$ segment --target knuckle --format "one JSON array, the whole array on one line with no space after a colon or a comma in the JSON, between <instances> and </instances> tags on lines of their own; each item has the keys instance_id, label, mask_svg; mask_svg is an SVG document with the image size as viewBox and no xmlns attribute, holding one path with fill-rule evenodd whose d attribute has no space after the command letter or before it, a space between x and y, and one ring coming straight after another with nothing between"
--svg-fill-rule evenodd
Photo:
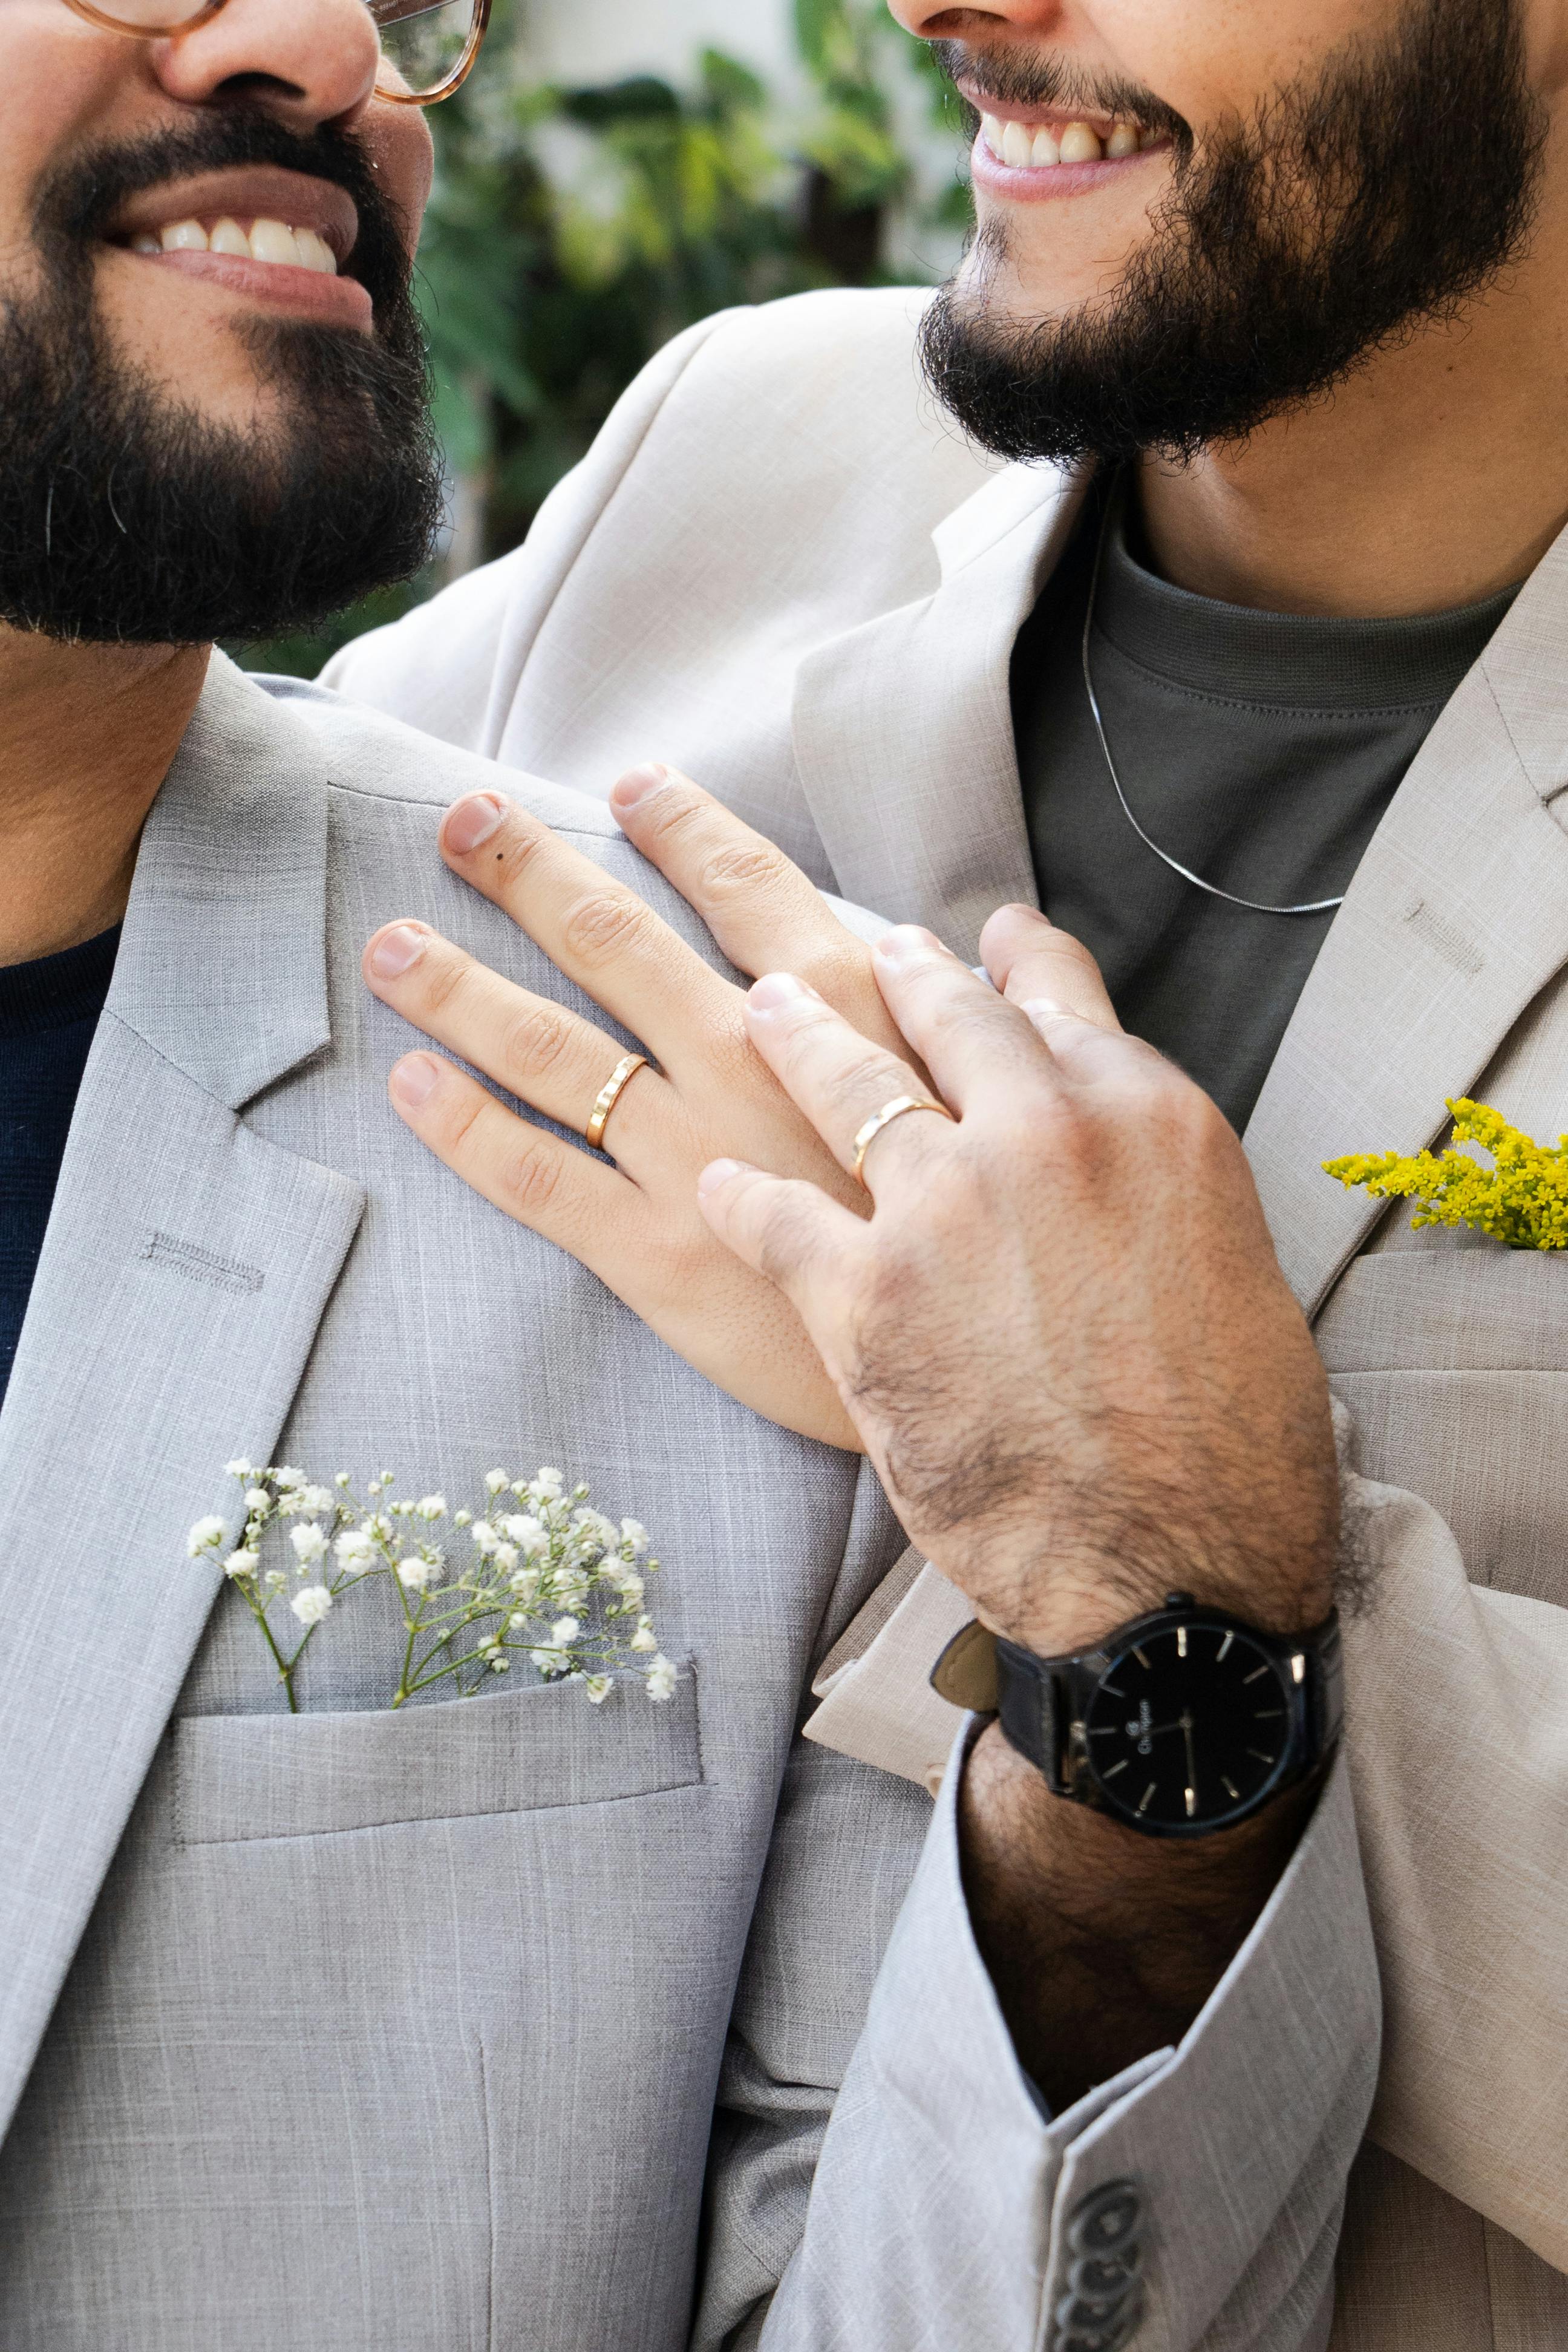
<instances>
[{"instance_id":1,"label":"knuckle","mask_svg":"<svg viewBox=\"0 0 1568 2352\"><path fill-rule=\"evenodd\" d=\"M697 880L703 895L716 904L775 886L781 877L784 863L780 854L768 844L759 841L724 843L703 857Z\"/></svg>"},{"instance_id":2,"label":"knuckle","mask_svg":"<svg viewBox=\"0 0 1568 2352\"><path fill-rule=\"evenodd\" d=\"M500 1044L504 1073L531 1079L551 1074L567 1055L573 1032L566 1015L552 1005L541 1003L526 1006L510 1018Z\"/></svg>"},{"instance_id":3,"label":"knuckle","mask_svg":"<svg viewBox=\"0 0 1568 2352\"><path fill-rule=\"evenodd\" d=\"M608 888L590 892L568 909L562 923L563 938L568 951L586 964L599 964L638 939L646 928L647 911L637 898Z\"/></svg>"},{"instance_id":4,"label":"knuckle","mask_svg":"<svg viewBox=\"0 0 1568 2352\"><path fill-rule=\"evenodd\" d=\"M444 945L438 952L427 953L422 961L425 968L422 1004L426 1013L437 1014L447 1010L467 987L472 967L468 960L461 951Z\"/></svg>"},{"instance_id":5,"label":"knuckle","mask_svg":"<svg viewBox=\"0 0 1568 2352\"><path fill-rule=\"evenodd\" d=\"M529 1139L515 1146L508 1154L500 1172L500 1193L510 1212L529 1223L548 1212L560 1193L563 1179L563 1161L540 1140Z\"/></svg>"},{"instance_id":6,"label":"knuckle","mask_svg":"<svg viewBox=\"0 0 1568 2352\"><path fill-rule=\"evenodd\" d=\"M513 807L489 860L492 866L499 866L503 886L521 877L538 856L552 845L553 837L547 827L526 813Z\"/></svg>"}]
</instances>

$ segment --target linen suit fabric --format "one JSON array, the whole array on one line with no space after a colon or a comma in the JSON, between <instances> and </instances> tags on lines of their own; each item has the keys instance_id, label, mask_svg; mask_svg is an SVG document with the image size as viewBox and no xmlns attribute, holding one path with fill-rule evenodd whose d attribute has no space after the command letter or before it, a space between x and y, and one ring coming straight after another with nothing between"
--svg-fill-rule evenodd
<instances>
[{"instance_id":1,"label":"linen suit fabric","mask_svg":"<svg viewBox=\"0 0 1568 2352\"><path fill-rule=\"evenodd\" d=\"M1333 2352L1538 2352L1568 2340L1568 2004L1561 1957L1568 1946L1568 1267L1462 1233L1426 1229L1321 1175L1327 1157L1441 1140L1447 1097L1477 1093L1542 1139L1556 1136L1568 1096L1568 540L1557 542L1437 722L1373 838L1301 997L1245 1137L1276 1244L1348 1416L1347 1518L1372 1601L1348 1625L1349 1754L1388 2021L1377 2105L1349 2189ZM927 922L968 958L994 906L1036 896L1006 695L1013 645L1074 527L1084 484L1048 467L1001 466L968 446L920 388L914 345L919 293L816 296L711 320L671 347L632 391L522 549L336 658L331 682L486 754L603 793L621 766L654 754L678 762L778 842L819 881L893 919ZM971 1612L936 1571L909 1553L822 1664L809 1737L919 1781L939 1769L956 1718L925 1686L931 1660ZM1346 1879L1331 1895L1350 1938L1359 1894ZM1258 2023L1258 2058L1285 2026Z\"/></svg>"},{"instance_id":2,"label":"linen suit fabric","mask_svg":"<svg viewBox=\"0 0 1568 2352\"><path fill-rule=\"evenodd\" d=\"M1246 2191L1204 2225L1201 2262L1150 2251L1152 2341L1296 2347L1319 2334L1344 2161L1371 2092L1375 2021L1369 1929L1325 1942L1331 1892L1354 1872L1347 1792L1335 1785L1275 1903L1300 1933L1255 1937L1184 2051L1158 2053L1050 2125L1018 2071L963 1906L952 1804L795 1736L813 1670L894 1565L903 1539L861 1464L778 1431L711 1390L581 1268L458 1185L391 1113L384 1079L409 1032L362 986L360 946L383 920L413 911L522 982L585 1006L501 914L447 874L436 846L441 809L493 770L314 688L261 688L218 658L145 834L111 992L86 1075L0 1428L0 1595L8 1647L0 1827L0 2340L9 2352L495 2352L763 2345L768 2352L1046 2341L1064 2281L1063 2215L1124 2170L1172 2168L1171 2229L1235 2171L1240 2134L1259 2133ZM474 1496L489 1466L559 1464L607 1509L645 1517L666 1565L653 1603L680 1683L668 1708L625 1686L595 1711L572 1689L510 1684L390 1712L401 1624L384 1592L358 1592L317 1634L290 1717L248 1613L184 1531L237 1495L220 1466L236 1454ZM712 955L700 927L592 800L518 776L510 788ZM1277 2099L1312 2113L1303 2141L1277 2137L1248 2020L1284 2013Z\"/></svg>"}]
</instances>

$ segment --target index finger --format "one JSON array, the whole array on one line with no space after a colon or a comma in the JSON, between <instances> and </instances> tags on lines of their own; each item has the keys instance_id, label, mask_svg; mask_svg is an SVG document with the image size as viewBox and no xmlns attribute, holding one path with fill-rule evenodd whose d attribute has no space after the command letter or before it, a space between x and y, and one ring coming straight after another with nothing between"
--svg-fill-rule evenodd
<instances>
[{"instance_id":1,"label":"index finger","mask_svg":"<svg viewBox=\"0 0 1568 2352\"><path fill-rule=\"evenodd\" d=\"M610 807L632 842L660 870L703 920L731 963L752 978L786 968L837 1002L844 983L866 998L855 1010L875 1012L875 991L867 989L864 945L833 913L816 885L784 852L679 771L651 762L624 774L611 790Z\"/></svg>"},{"instance_id":2,"label":"index finger","mask_svg":"<svg viewBox=\"0 0 1568 2352\"><path fill-rule=\"evenodd\" d=\"M1089 949L1035 908L1016 903L998 909L988 920L981 935L981 952L991 980L1015 1004L1047 999L1106 1030L1117 1032L1121 1028L1099 967Z\"/></svg>"},{"instance_id":3,"label":"index finger","mask_svg":"<svg viewBox=\"0 0 1568 2352\"><path fill-rule=\"evenodd\" d=\"M447 811L439 834L443 856L453 871L506 912L555 965L649 1049L672 1076L681 1067L692 1031L738 1020L740 993L678 936L645 900L498 790L464 796Z\"/></svg>"}]
</instances>

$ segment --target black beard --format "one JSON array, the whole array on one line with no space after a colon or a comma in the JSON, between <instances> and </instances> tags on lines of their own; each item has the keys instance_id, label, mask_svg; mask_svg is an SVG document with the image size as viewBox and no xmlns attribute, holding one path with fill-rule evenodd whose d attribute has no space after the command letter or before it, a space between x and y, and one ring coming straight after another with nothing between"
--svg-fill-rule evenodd
<instances>
[{"instance_id":1,"label":"black beard","mask_svg":"<svg viewBox=\"0 0 1568 2352\"><path fill-rule=\"evenodd\" d=\"M1343 49L1316 81L1281 89L1245 124L1197 152L1190 128L1146 92L1072 89L1059 67L1037 72L946 44L944 62L978 79L985 94L1028 106L1091 100L1172 133L1174 188L1110 299L1046 321L987 315L987 281L1007 253L1005 227L989 227L975 245L976 283L945 287L926 316L921 360L935 394L975 439L1008 459L1128 461L1147 451L1185 461L1205 446L1242 441L1270 417L1311 401L1424 323L1451 320L1524 248L1532 225L1544 138L1543 112L1527 87L1517 0L1415 0L1389 37Z\"/></svg>"},{"instance_id":2,"label":"black beard","mask_svg":"<svg viewBox=\"0 0 1568 2352\"><path fill-rule=\"evenodd\" d=\"M235 110L194 128L80 157L41 191L33 225L43 284L0 310L0 621L69 641L200 644L310 625L369 589L409 576L426 558L440 518L441 470L429 417L426 359L400 225L359 149L342 133L296 135L264 113ZM256 318L244 331L259 379L282 394L281 414L260 437L216 423L148 379L116 351L94 308L94 261L103 236L131 195L184 173L253 163L277 163L346 187L361 221L351 268L374 298L374 332Z\"/></svg>"}]
</instances>

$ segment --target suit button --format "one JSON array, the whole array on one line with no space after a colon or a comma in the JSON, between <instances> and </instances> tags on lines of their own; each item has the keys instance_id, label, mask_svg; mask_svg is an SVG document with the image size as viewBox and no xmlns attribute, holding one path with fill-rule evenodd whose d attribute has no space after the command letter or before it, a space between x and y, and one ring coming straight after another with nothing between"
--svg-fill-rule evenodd
<instances>
[{"instance_id":1,"label":"suit button","mask_svg":"<svg viewBox=\"0 0 1568 2352\"><path fill-rule=\"evenodd\" d=\"M1092 2256L1118 2251L1137 2234L1142 2217L1142 2201L1135 2184L1126 2180L1106 2184L1085 2197L1077 2207L1068 2224L1068 2242L1074 2256Z\"/></svg>"},{"instance_id":2,"label":"suit button","mask_svg":"<svg viewBox=\"0 0 1568 2352\"><path fill-rule=\"evenodd\" d=\"M1142 2265L1142 2243L1135 2238L1130 2239L1111 2252L1079 2256L1069 2265L1067 2284L1073 2294L1091 2299L1118 2295L1125 2291Z\"/></svg>"},{"instance_id":3,"label":"suit button","mask_svg":"<svg viewBox=\"0 0 1568 2352\"><path fill-rule=\"evenodd\" d=\"M1121 2352L1121 2347L1127 2346L1144 2315L1142 2300L1140 2294L1129 2301L1114 2318L1102 2323L1059 2326L1054 2339L1053 2352Z\"/></svg>"}]
</instances>

